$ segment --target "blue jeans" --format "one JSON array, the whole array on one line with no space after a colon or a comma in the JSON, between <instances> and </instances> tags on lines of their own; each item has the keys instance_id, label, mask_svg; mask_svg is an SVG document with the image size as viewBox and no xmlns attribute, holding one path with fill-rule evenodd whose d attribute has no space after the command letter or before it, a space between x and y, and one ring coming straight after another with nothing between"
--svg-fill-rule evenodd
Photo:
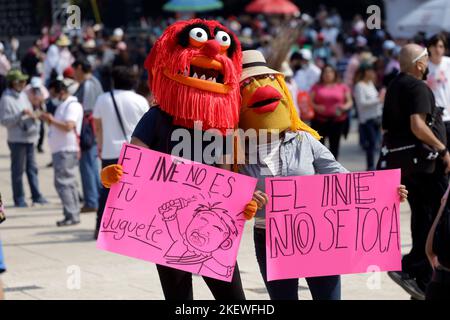
<instances>
[{"instance_id":1,"label":"blue jeans","mask_svg":"<svg viewBox=\"0 0 450 320\"><path fill-rule=\"evenodd\" d=\"M379 153L382 138L381 131L381 118L367 120L365 123L360 124L360 139L362 146L366 152L367 170L370 171L375 170L375 155Z\"/></svg>"},{"instance_id":2,"label":"blue jeans","mask_svg":"<svg viewBox=\"0 0 450 320\"><path fill-rule=\"evenodd\" d=\"M90 208L98 208L99 191L101 186L100 181L98 160L97 157L98 152L97 150L97 146L96 144L88 150L82 151L79 166L80 164L80 171L82 183L83 194L84 202L84 206Z\"/></svg>"},{"instance_id":3,"label":"blue jeans","mask_svg":"<svg viewBox=\"0 0 450 320\"><path fill-rule=\"evenodd\" d=\"M6 271L6 267L4 261L2 247L2 243L0 239L0 274Z\"/></svg>"},{"instance_id":4,"label":"blue jeans","mask_svg":"<svg viewBox=\"0 0 450 320\"><path fill-rule=\"evenodd\" d=\"M38 179L38 170L35 157L35 151L34 144L30 143L8 143L11 153L11 177L13 193L13 198L16 205L20 205L25 203L25 198L22 179L25 171L26 173L30 188L33 202L38 202L43 198L39 190Z\"/></svg>"},{"instance_id":5,"label":"blue jeans","mask_svg":"<svg viewBox=\"0 0 450 320\"><path fill-rule=\"evenodd\" d=\"M298 300L298 279L292 279L267 281L266 246L266 229L254 228L254 239L256 255L260 270L271 300ZM312 277L306 278L306 280L312 296L314 300L341 300L341 287L340 276L324 276L322 277Z\"/></svg>"}]
</instances>

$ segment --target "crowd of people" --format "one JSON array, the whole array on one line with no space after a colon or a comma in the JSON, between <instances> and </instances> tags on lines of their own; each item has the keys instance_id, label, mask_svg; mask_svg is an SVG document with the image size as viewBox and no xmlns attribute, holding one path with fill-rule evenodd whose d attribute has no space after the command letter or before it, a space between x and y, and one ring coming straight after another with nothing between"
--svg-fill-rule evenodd
<instances>
[{"instance_id":1,"label":"crowd of people","mask_svg":"<svg viewBox=\"0 0 450 320\"><path fill-rule=\"evenodd\" d=\"M426 47L394 40L385 29L368 30L361 16L357 15L351 22L344 22L338 12L322 7L315 16L301 15L302 27L279 70L289 91L295 112L312 127L308 138L311 157L307 171L312 173L347 172L338 162L341 138L348 135L353 120L358 119L359 143L365 152L367 170L402 167L402 183L409 192L408 200L411 208L412 251L402 259L402 271L389 273L392 279L401 286L415 299L424 299L428 283L435 283L428 296L449 296L448 277L450 265L445 250L450 245L434 244L430 231L443 230L441 220L449 215L447 209L450 135L450 59L445 55L448 49L446 34L438 34L427 40L421 34L410 41ZM71 226L80 223L80 213L98 212L94 237L97 238L110 184L100 179L101 169L120 170L116 167L122 144L137 137L142 145L149 147L144 135L155 128L143 127L142 121L149 120L148 110L160 107L161 103L147 84L148 72L144 67L147 55L168 26L174 23L174 19L142 20L143 33L131 38L120 27L109 33L101 25L85 26L82 30L66 34L57 28L43 28L42 34L21 58L17 38L0 45L0 123L7 128L7 139L11 157L11 176L14 206L23 208L28 206L23 185L23 174L27 175L33 204L48 204L40 190L35 152L41 153L49 147L54 175L54 186L61 201L64 216L56 226ZM255 50L247 59L257 59L259 63L268 61L275 49L271 44L283 26L280 20L259 16L255 18L244 15L239 17L215 18L238 37L243 51ZM340 277L325 277L322 282L308 279L316 298L340 299ZM297 281L272 285L265 280L271 299L290 299L297 297ZM264 228L255 228L255 244L260 265L264 278ZM272 82L279 72L266 68L252 75ZM410 145L418 146L426 155L390 151ZM265 194L261 192L254 197L260 211L266 204ZM313 136L316 130L330 149L325 151ZM245 174L252 175L257 169L245 166L242 170ZM160 277L171 277L170 271L160 268ZM4 270L0 245L0 273ZM301 128L289 123L283 128ZM81 188L77 185L79 175L82 183ZM322 157L314 157L314 152L319 152ZM282 139L290 139L289 132Z\"/></svg>"}]
</instances>

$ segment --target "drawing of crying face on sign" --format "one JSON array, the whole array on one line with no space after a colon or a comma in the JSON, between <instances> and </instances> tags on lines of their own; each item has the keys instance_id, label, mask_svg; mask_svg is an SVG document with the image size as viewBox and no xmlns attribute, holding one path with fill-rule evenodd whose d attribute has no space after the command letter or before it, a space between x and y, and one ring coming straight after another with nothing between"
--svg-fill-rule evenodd
<instances>
[{"instance_id":1,"label":"drawing of crying face on sign","mask_svg":"<svg viewBox=\"0 0 450 320\"><path fill-rule=\"evenodd\" d=\"M219 208L210 207L203 205L201 205L195 210L193 218L187 227L185 233L185 240L195 249L204 253L211 253L218 249L227 250L231 248L233 244L232 238L238 234L238 232L233 219L228 215L226 210Z\"/></svg>"},{"instance_id":2,"label":"drawing of crying face on sign","mask_svg":"<svg viewBox=\"0 0 450 320\"><path fill-rule=\"evenodd\" d=\"M230 278L233 271L233 266L213 256L216 251L227 250L231 249L235 240L239 233L235 221L229 214L227 210L219 207L220 203L209 204L199 204L193 209L193 214L184 231L180 230L180 226L178 220L179 211L185 208L189 208L189 203L195 202L195 198L189 199L178 198L170 201L163 204L159 209L173 243L165 253L165 258L168 265L185 265L197 266L197 272L200 273L203 267L207 267L211 271L223 277Z\"/></svg>"}]
</instances>

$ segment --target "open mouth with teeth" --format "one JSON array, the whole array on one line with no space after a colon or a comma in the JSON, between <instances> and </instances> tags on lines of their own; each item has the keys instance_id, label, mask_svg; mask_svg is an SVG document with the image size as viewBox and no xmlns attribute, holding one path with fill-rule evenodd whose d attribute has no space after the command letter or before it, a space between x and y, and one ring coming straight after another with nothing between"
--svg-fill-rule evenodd
<instances>
[{"instance_id":1,"label":"open mouth with teeth","mask_svg":"<svg viewBox=\"0 0 450 320\"><path fill-rule=\"evenodd\" d=\"M206 91L223 94L229 93L230 87L224 84L223 64L218 61L207 57L200 56L198 57L194 57L191 61L189 72L186 69L184 72L180 71L174 75L169 73L167 69L164 70L164 75L173 80L185 85Z\"/></svg>"}]
</instances>

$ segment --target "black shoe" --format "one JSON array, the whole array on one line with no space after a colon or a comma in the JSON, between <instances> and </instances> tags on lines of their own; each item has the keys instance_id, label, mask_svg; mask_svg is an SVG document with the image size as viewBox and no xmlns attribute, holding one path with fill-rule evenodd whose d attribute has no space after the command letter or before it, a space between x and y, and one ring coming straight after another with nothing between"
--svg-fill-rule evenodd
<instances>
[{"instance_id":1,"label":"black shoe","mask_svg":"<svg viewBox=\"0 0 450 320\"><path fill-rule=\"evenodd\" d=\"M425 300L425 294L420 288L417 283L417 281L408 274L404 272L393 271L389 272L388 271L388 276L396 283L401 287L409 294L410 294L413 300Z\"/></svg>"},{"instance_id":2,"label":"black shoe","mask_svg":"<svg viewBox=\"0 0 450 320\"><path fill-rule=\"evenodd\" d=\"M58 227L71 226L79 224L81 222L78 220L69 219L65 219L61 221L58 221L56 224Z\"/></svg>"},{"instance_id":3,"label":"black shoe","mask_svg":"<svg viewBox=\"0 0 450 320\"><path fill-rule=\"evenodd\" d=\"M37 148L37 152L41 154L45 152L44 151L42 147L43 146L38 146Z\"/></svg>"},{"instance_id":4,"label":"black shoe","mask_svg":"<svg viewBox=\"0 0 450 320\"><path fill-rule=\"evenodd\" d=\"M47 167L48 168L54 167L53 166L53 162L51 162L45 166Z\"/></svg>"}]
</instances>

